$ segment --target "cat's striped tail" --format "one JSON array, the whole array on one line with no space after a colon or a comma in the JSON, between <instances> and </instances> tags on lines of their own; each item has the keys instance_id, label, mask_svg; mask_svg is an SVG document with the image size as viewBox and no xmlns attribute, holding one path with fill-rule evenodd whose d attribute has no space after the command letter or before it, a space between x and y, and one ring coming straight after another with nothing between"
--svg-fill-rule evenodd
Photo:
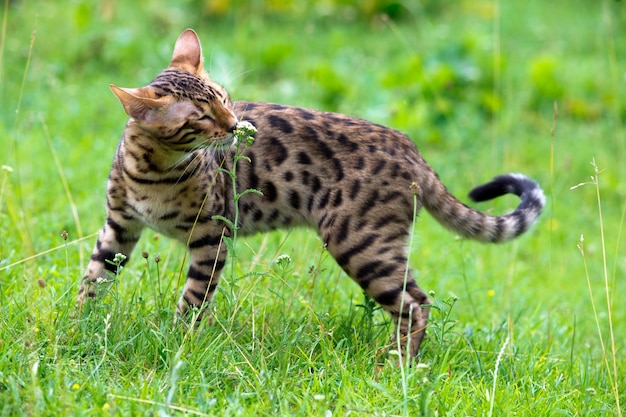
<instances>
[{"instance_id":1,"label":"cat's striped tail","mask_svg":"<svg viewBox=\"0 0 626 417\"><path fill-rule=\"evenodd\" d=\"M507 241L515 238L530 229L540 215L545 203L544 193L538 184L524 175L516 173L496 176L492 181L475 188L469 193L469 197L476 202L490 200L506 194L514 194L520 197L521 201L515 210L508 214L500 216L491 216L466 206L451 195L442 183L438 179L426 185L426 189L423 193L423 203L428 212L439 221L442 225L463 237L484 242L490 242L494 243Z\"/></svg>"}]
</instances>

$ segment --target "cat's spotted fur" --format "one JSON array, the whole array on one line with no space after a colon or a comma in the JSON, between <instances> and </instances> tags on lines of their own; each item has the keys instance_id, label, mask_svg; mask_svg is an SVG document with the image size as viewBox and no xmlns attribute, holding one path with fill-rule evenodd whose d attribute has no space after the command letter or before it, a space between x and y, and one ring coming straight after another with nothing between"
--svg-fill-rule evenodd
<instances>
[{"instance_id":1,"label":"cat's spotted fur","mask_svg":"<svg viewBox=\"0 0 626 417\"><path fill-rule=\"evenodd\" d=\"M415 195L418 207L424 206L441 224L464 237L485 242L502 242L519 236L535 222L544 205L544 196L537 184L520 174L503 175L473 191L471 197L478 202L511 193L521 196L521 202L515 211L505 216L488 216L464 205L449 193L406 135L386 127L348 116L274 104L243 102L232 103L224 89L211 81L203 69L200 45L195 33L187 29L177 40L171 65L146 87L138 89L112 88L130 117L115 156L107 187L107 221L101 232L79 291L79 304L96 295L94 282L114 268L109 262L117 253L129 255L146 226L179 240L190 249L190 265L178 310L182 315L190 306L203 307L215 293L226 257L226 247L222 238L232 233L224 222L212 218L218 214L234 221L233 191L230 180L218 167L224 158L224 168L231 169L233 164L232 133L239 119L249 121L258 128L253 145L245 151L251 163L239 163L237 171L237 190L258 189L263 195L247 194L240 201L239 233L243 235L271 229L304 225L317 230L328 250L347 273L400 324L401 343L411 357L416 355L423 337L428 315L428 298L415 282L410 270L405 284L406 241L413 217Z\"/></svg>"}]
</instances>

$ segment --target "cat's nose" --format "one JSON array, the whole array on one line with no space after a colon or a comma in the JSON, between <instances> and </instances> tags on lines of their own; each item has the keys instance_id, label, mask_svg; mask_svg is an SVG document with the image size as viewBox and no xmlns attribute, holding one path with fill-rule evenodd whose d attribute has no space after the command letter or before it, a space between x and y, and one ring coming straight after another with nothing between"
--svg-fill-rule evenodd
<instances>
[{"instance_id":1,"label":"cat's nose","mask_svg":"<svg viewBox=\"0 0 626 417\"><path fill-rule=\"evenodd\" d=\"M228 128L228 132L231 133L232 133L236 130L237 126L237 122L236 121L233 125Z\"/></svg>"}]
</instances>

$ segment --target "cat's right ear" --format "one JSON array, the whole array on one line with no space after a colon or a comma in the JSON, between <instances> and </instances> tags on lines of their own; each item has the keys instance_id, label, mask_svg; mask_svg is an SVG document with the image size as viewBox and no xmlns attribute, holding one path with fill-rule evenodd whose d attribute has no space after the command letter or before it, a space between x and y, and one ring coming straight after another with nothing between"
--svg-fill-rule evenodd
<instances>
[{"instance_id":1,"label":"cat's right ear","mask_svg":"<svg viewBox=\"0 0 626 417\"><path fill-rule=\"evenodd\" d=\"M151 97L149 89L143 88L121 88L111 83L110 88L120 101L127 115L141 121L148 121L151 115L169 104L168 96L157 98Z\"/></svg>"},{"instance_id":2,"label":"cat's right ear","mask_svg":"<svg viewBox=\"0 0 626 417\"><path fill-rule=\"evenodd\" d=\"M202 51L199 39L195 31L191 29L187 29L181 33L176 42L171 62L169 66L171 68L181 69L199 76L204 72L203 65Z\"/></svg>"}]
</instances>

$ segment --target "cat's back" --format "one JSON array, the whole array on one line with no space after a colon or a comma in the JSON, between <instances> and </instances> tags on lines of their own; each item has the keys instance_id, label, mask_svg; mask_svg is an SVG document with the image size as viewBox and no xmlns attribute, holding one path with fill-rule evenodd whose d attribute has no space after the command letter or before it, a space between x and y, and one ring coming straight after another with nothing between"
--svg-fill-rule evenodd
<instances>
[{"instance_id":1,"label":"cat's back","mask_svg":"<svg viewBox=\"0 0 626 417\"><path fill-rule=\"evenodd\" d=\"M413 207L411 183L420 183L424 175L434 175L409 138L398 131L361 119L339 114L267 103L238 102L233 105L238 119L250 121L257 129L254 142L246 151L250 162L237 165L238 189L258 189L263 195L246 195L241 205L243 232L264 230L306 224L325 230L325 222L343 214L349 217L356 214L362 217L384 218L385 212L405 213L408 220Z\"/></svg>"},{"instance_id":2,"label":"cat's back","mask_svg":"<svg viewBox=\"0 0 626 417\"><path fill-rule=\"evenodd\" d=\"M341 180L346 170L363 172L365 174L378 175L384 168L393 168L392 177L410 174L405 170L421 165L423 161L413 142L404 134L396 130L358 118L336 113L269 103L245 102L236 102L233 107L239 119L249 121L257 128L255 152L260 153L278 166L286 162L295 162L304 166L321 164L335 168L335 177Z\"/></svg>"}]
</instances>

